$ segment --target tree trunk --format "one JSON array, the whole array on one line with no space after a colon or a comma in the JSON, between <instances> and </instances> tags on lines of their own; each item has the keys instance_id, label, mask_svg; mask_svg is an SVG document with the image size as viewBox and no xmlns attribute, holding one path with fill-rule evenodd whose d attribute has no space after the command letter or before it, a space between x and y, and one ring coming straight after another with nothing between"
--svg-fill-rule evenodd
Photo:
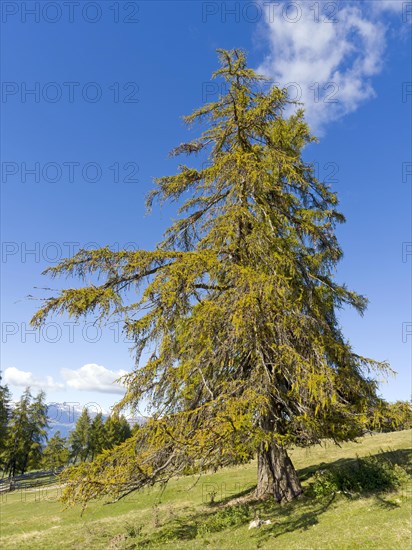
<instances>
[{"instance_id":1,"label":"tree trunk","mask_svg":"<svg viewBox=\"0 0 412 550\"><path fill-rule=\"evenodd\" d=\"M288 502L302 494L303 491L296 471L285 449L273 441L267 451L263 444L258 454L258 476L256 494L257 499L264 499L268 497L274 497L279 503L284 502Z\"/></svg>"}]
</instances>

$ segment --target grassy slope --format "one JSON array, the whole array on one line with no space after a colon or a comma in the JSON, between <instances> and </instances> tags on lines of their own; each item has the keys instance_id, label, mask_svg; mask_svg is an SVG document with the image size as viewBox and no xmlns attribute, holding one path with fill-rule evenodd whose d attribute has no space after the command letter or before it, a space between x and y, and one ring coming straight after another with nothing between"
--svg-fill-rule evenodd
<instances>
[{"instance_id":1,"label":"grassy slope","mask_svg":"<svg viewBox=\"0 0 412 550\"><path fill-rule=\"evenodd\" d=\"M62 510L61 504L57 501L59 490L51 487L0 496L0 547L14 549L75 549L174 548L242 549L267 548L310 549L349 549L364 548L388 550L411 547L412 485L404 487L399 491L350 500L344 496L328 497L319 500L307 497L283 507L271 502L247 506L243 504L226 507L209 505L211 492L216 492L215 502L225 502L253 487L256 475L256 463L245 466L221 470L215 474L204 476L191 488L198 478L193 476L173 480L162 494L156 489L131 495L125 500L109 506L94 502L81 518L78 509ZM345 444L340 448L330 444L305 450L297 449L290 453L306 486L319 465L377 453L389 449L412 449L412 430L364 437L359 443ZM263 519L270 518L273 524L248 531L248 525L256 510Z\"/></svg>"}]
</instances>

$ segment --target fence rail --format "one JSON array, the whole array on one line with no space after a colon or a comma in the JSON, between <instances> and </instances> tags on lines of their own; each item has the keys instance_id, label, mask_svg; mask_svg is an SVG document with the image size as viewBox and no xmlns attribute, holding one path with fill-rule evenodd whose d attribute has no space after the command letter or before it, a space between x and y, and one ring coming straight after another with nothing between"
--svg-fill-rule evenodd
<instances>
[{"instance_id":1,"label":"fence rail","mask_svg":"<svg viewBox=\"0 0 412 550\"><path fill-rule=\"evenodd\" d=\"M13 491L19 489L26 489L55 484L58 479L58 475L62 470L61 468L57 470L52 470L32 472L17 476L0 479L0 493Z\"/></svg>"}]
</instances>

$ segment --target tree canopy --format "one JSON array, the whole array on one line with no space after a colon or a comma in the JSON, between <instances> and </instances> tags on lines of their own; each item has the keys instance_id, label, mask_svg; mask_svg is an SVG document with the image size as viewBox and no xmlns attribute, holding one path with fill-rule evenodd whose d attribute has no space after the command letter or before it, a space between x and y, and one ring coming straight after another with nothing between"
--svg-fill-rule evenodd
<instances>
[{"instance_id":1,"label":"tree canopy","mask_svg":"<svg viewBox=\"0 0 412 550\"><path fill-rule=\"evenodd\" d=\"M195 158L192 167L182 163L177 174L158 178L147 203L150 209L155 201L178 201L179 215L154 250L112 252L108 247L82 251L46 271L48 275L78 277L86 284L81 288L69 288L47 299L32 321L38 327L52 314L66 313L76 318L93 313L102 321L112 315L122 316L125 333L135 341L136 367L125 379L127 392L118 409L148 403L152 418L125 443L101 454L94 462L69 470L65 500L85 502L101 494L117 498L146 485L166 481L173 475L187 471L199 471L244 462L258 455L258 497L273 494L278 501L289 500L301 493L300 483L285 450L290 445L310 445L325 437L340 441L355 438L361 431L369 407L377 400L374 370L385 371L389 366L356 354L343 334L337 316L338 310L349 305L363 314L368 300L335 280L336 265L343 255L335 235L336 224L344 222L335 193L315 177L314 167L302 159L303 148L314 141L300 107L289 117L284 112L291 103L286 90L273 86L266 94L260 85L264 79L247 66L244 52L219 50L221 66L212 77L224 79L226 92L214 102L206 104L184 119L188 125L203 124L203 132L195 139L180 145L171 154ZM100 280L89 284L90 276Z\"/></svg>"}]
</instances>

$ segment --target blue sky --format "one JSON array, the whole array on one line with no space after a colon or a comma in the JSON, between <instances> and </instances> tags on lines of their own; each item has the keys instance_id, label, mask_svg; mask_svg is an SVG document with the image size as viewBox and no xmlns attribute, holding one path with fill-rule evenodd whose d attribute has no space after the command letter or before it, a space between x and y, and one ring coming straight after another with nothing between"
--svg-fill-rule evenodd
<instances>
[{"instance_id":1,"label":"blue sky","mask_svg":"<svg viewBox=\"0 0 412 550\"><path fill-rule=\"evenodd\" d=\"M40 334L30 333L29 320L40 303L27 296L40 297L46 293L36 287L58 288L65 285L40 275L45 268L82 247L97 246L152 248L160 239L175 211L173 207L156 208L146 217L143 199L152 186L152 178L174 172L177 164L167 153L189 135L180 118L205 102L216 99L219 88L209 77L217 67L216 48L245 48L250 64L289 89L305 102L308 120L321 141L305 150L306 159L317 163L320 179L326 179L338 193L347 223L337 231L345 255L338 272L338 280L368 297L371 303L363 319L351 311L342 311L341 318L345 333L358 353L389 362L398 375L380 388L387 400L409 399L411 387L411 184L411 40L412 2L378 0L374 2L277 2L264 5L251 2L41 2L2 2L1 192L2 196L2 372L16 399L26 384L46 390L48 402L96 403L106 411L120 398L122 390L111 383L115 377L133 368L133 356L115 324L98 331L90 319L74 327L64 318L51 319Z\"/></svg>"}]
</instances>

